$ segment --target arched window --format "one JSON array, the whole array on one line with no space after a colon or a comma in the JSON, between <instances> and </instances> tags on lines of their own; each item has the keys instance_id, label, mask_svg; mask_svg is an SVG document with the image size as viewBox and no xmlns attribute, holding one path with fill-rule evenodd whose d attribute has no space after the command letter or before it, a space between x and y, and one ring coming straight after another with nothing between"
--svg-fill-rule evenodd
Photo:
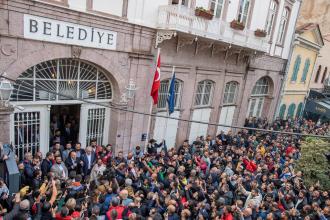
<instances>
[{"instance_id":1,"label":"arched window","mask_svg":"<svg viewBox=\"0 0 330 220\"><path fill-rule=\"evenodd\" d=\"M167 105L167 101L169 94L169 86L171 79L161 80L159 91L159 98L157 106L158 109L166 109ZM181 97L181 89L182 85L181 81L180 81L176 79L175 82L175 108L179 108L180 107Z\"/></svg>"},{"instance_id":2,"label":"arched window","mask_svg":"<svg viewBox=\"0 0 330 220\"><path fill-rule=\"evenodd\" d=\"M299 54L296 58L294 65L293 72L291 78L291 82L295 82L297 79L298 74L300 67L301 61L301 57Z\"/></svg>"},{"instance_id":3,"label":"arched window","mask_svg":"<svg viewBox=\"0 0 330 220\"><path fill-rule=\"evenodd\" d=\"M285 8L282 14L281 21L280 20L280 25L277 39L277 43L281 45L283 44L285 36L286 29L289 18L290 12L289 8Z\"/></svg>"},{"instance_id":4,"label":"arched window","mask_svg":"<svg viewBox=\"0 0 330 220\"><path fill-rule=\"evenodd\" d=\"M216 18L220 18L222 13L224 2L224 0L212 0L211 3L211 5L210 10L214 12L213 13Z\"/></svg>"},{"instance_id":5,"label":"arched window","mask_svg":"<svg viewBox=\"0 0 330 220\"><path fill-rule=\"evenodd\" d=\"M238 90L238 85L240 85L236 82L233 81L231 82L226 83L224 94L223 104L234 104L235 102L236 95Z\"/></svg>"},{"instance_id":6,"label":"arched window","mask_svg":"<svg viewBox=\"0 0 330 220\"><path fill-rule=\"evenodd\" d=\"M305 82L307 77L307 75L309 71L310 63L310 59L307 59L305 62L305 63L302 76L301 78L301 82Z\"/></svg>"},{"instance_id":7,"label":"arched window","mask_svg":"<svg viewBox=\"0 0 330 220\"><path fill-rule=\"evenodd\" d=\"M284 104L282 104L280 108L279 116L282 120L284 118L286 109L286 105Z\"/></svg>"},{"instance_id":8,"label":"arched window","mask_svg":"<svg viewBox=\"0 0 330 220\"><path fill-rule=\"evenodd\" d=\"M296 106L293 102L292 105L291 103L288 109L287 117L289 118L293 118L294 116L294 114Z\"/></svg>"},{"instance_id":9,"label":"arched window","mask_svg":"<svg viewBox=\"0 0 330 220\"><path fill-rule=\"evenodd\" d=\"M268 35L271 35L274 25L277 12L278 6L278 5L277 1L273 0L272 0L270 4L269 13L268 11L268 16L266 24L266 29L265 29Z\"/></svg>"},{"instance_id":10,"label":"arched window","mask_svg":"<svg viewBox=\"0 0 330 220\"><path fill-rule=\"evenodd\" d=\"M269 80L265 77L263 77L259 79L256 83L252 91L252 96L263 96L268 94L269 90Z\"/></svg>"},{"instance_id":11,"label":"arched window","mask_svg":"<svg viewBox=\"0 0 330 220\"><path fill-rule=\"evenodd\" d=\"M246 24L248 16L250 3L250 0L240 0L239 7L238 18L238 22L240 22L244 24Z\"/></svg>"},{"instance_id":12,"label":"arched window","mask_svg":"<svg viewBox=\"0 0 330 220\"><path fill-rule=\"evenodd\" d=\"M323 84L326 77L328 68L327 70L327 68L326 66L322 77L321 84L322 82Z\"/></svg>"},{"instance_id":13,"label":"arched window","mask_svg":"<svg viewBox=\"0 0 330 220\"><path fill-rule=\"evenodd\" d=\"M90 63L76 59L55 59L40 63L28 69L21 74L16 81L13 92L11 97L11 101L49 101L85 99L103 100L112 98L112 87L110 82L103 70Z\"/></svg>"},{"instance_id":14,"label":"arched window","mask_svg":"<svg viewBox=\"0 0 330 220\"><path fill-rule=\"evenodd\" d=\"M303 104L304 103L300 103L298 106L296 114L296 117L299 118L302 116Z\"/></svg>"},{"instance_id":15,"label":"arched window","mask_svg":"<svg viewBox=\"0 0 330 220\"><path fill-rule=\"evenodd\" d=\"M322 66L320 65L319 65L315 78L314 82L317 83L318 83L319 77L321 70Z\"/></svg>"},{"instance_id":16,"label":"arched window","mask_svg":"<svg viewBox=\"0 0 330 220\"><path fill-rule=\"evenodd\" d=\"M265 98L269 93L270 89L269 87L270 85L269 79L267 77L263 77L258 80L253 88L250 100L249 99L249 104L248 109L247 116L260 117L261 115L264 104Z\"/></svg>"},{"instance_id":17,"label":"arched window","mask_svg":"<svg viewBox=\"0 0 330 220\"><path fill-rule=\"evenodd\" d=\"M213 82L209 80L206 80L199 82L197 86L197 89L195 97L195 106L209 106L211 102L211 97L213 85Z\"/></svg>"}]
</instances>

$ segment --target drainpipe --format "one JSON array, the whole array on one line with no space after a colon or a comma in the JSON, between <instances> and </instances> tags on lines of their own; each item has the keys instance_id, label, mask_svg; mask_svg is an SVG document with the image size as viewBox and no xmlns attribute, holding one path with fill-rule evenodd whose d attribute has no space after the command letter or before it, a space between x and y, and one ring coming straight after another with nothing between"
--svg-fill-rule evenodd
<instances>
[{"instance_id":1,"label":"drainpipe","mask_svg":"<svg viewBox=\"0 0 330 220\"><path fill-rule=\"evenodd\" d=\"M284 85L286 84L288 76L289 68L291 64L293 51L294 47L295 37L295 29L292 35L289 54L287 62L286 63L285 70L284 74L285 73L284 77L282 80L280 91L280 97L277 101L276 105L276 109L274 113L274 117L273 118L275 119L279 112L280 108L280 104L282 100L284 93L285 86ZM298 17L301 9L302 1L300 1L300 4L298 9L297 18L295 22L294 28L296 29L296 26L298 21Z\"/></svg>"}]
</instances>

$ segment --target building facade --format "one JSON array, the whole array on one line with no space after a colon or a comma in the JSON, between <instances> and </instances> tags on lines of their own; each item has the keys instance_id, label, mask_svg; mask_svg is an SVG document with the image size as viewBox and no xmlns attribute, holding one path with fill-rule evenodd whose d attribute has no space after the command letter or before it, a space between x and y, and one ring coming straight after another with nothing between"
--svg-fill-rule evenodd
<instances>
[{"instance_id":1,"label":"building facade","mask_svg":"<svg viewBox=\"0 0 330 220\"><path fill-rule=\"evenodd\" d=\"M176 110L171 116L183 119L217 123L225 125L243 125L246 117L265 117L270 119L274 117L284 75L284 70L300 5L300 0L169 0L42 0L38 1L26 0L7 0L0 2L0 36L1 52L0 73L15 81L13 93L10 102L14 106L21 106L8 113L8 129L6 134L2 133L2 140L12 143L20 157L27 151L38 151L47 152L52 140L57 137L56 131L60 130L69 137L87 146L91 139L97 139L98 144L112 144L115 148L127 152L135 145L144 145L144 138L146 134L159 140L165 137L169 147L180 144L184 139L194 140L198 136L209 134L214 135L226 128L153 117L149 126L149 116L121 111L117 108L126 108L148 114L150 110L151 99L149 95L155 66L156 48L161 48L161 85L158 105L153 107L153 113L161 115L166 115L166 94L174 65L176 74ZM131 80L135 82L137 89L134 98L124 103L122 98Z\"/></svg>"},{"instance_id":2,"label":"building facade","mask_svg":"<svg viewBox=\"0 0 330 220\"><path fill-rule=\"evenodd\" d=\"M330 54L330 33L326 34L323 34L324 45L321 49L318 57L316 63L313 73L312 79L310 85L310 89L320 92L322 92L324 88L324 84L326 79L329 77L330 65L329 66L330 58L329 60Z\"/></svg>"},{"instance_id":3,"label":"building facade","mask_svg":"<svg viewBox=\"0 0 330 220\"><path fill-rule=\"evenodd\" d=\"M304 107L308 93L314 80L312 76L319 53L324 44L321 32L318 24L308 23L301 26L297 27L293 50L292 55L289 61L289 66L283 91L282 96L281 105L279 111L279 118L290 118L301 117Z\"/></svg>"},{"instance_id":4,"label":"building facade","mask_svg":"<svg viewBox=\"0 0 330 220\"><path fill-rule=\"evenodd\" d=\"M297 1L219 0L214 1L202 0L170 0L156 1L140 0L128 6L128 20L133 23L141 24L157 29L156 44L162 50L162 85L160 93L160 101L154 111L158 115L166 115L166 102L169 80L172 74L172 69L174 65L177 79L177 88L176 110L172 116L186 120L201 121L229 125L243 126L246 118L251 117L274 118L276 107L279 103L279 97L284 76L286 61L289 55L291 42L301 1ZM185 139L195 140L197 136L214 135L218 134L221 130L227 131L231 128L168 119L158 118L153 118L151 126L151 135L158 140L165 138L170 146L180 143ZM144 8L140 5L149 5ZM201 15L200 10L205 11Z\"/></svg>"}]
</instances>

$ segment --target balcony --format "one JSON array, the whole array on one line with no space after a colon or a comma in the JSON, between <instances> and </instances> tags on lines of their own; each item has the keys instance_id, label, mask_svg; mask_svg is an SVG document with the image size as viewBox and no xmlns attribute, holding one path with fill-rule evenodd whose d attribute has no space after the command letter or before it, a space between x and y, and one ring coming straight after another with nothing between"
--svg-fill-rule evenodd
<instances>
[{"instance_id":1,"label":"balcony","mask_svg":"<svg viewBox=\"0 0 330 220\"><path fill-rule=\"evenodd\" d=\"M250 30L246 28L241 31L232 29L230 26L230 23L223 21L217 18L210 20L195 16L195 10L183 6L171 5L166 6L159 6L159 12L157 26L158 29L173 30L180 32L187 33L198 36L235 45L242 47L249 48L258 51L268 53L270 47L269 40L268 36L263 38L257 37L254 35L254 31Z\"/></svg>"}]
</instances>

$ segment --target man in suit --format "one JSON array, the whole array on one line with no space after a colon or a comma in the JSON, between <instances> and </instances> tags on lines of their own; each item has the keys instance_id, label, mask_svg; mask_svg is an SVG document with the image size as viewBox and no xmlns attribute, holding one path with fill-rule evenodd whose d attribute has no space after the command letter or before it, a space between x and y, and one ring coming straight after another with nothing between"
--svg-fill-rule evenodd
<instances>
[{"instance_id":1,"label":"man in suit","mask_svg":"<svg viewBox=\"0 0 330 220\"><path fill-rule=\"evenodd\" d=\"M65 125L65 127L63 131L64 137L66 143L69 142L73 142L74 140L73 141L74 137L74 132L71 126L71 123L69 122L68 121Z\"/></svg>"},{"instance_id":2,"label":"man in suit","mask_svg":"<svg viewBox=\"0 0 330 220\"><path fill-rule=\"evenodd\" d=\"M66 180L68 177L68 171L65 165L62 161L62 160L61 156L56 156L55 161L57 162L52 166L51 171L52 172L53 172L55 176L63 180Z\"/></svg>"},{"instance_id":3,"label":"man in suit","mask_svg":"<svg viewBox=\"0 0 330 220\"><path fill-rule=\"evenodd\" d=\"M84 153L85 155L85 150L83 149L81 149L81 143L79 142L75 144L75 146L74 150L76 153L77 158L80 159L81 158Z\"/></svg>"},{"instance_id":4,"label":"man in suit","mask_svg":"<svg viewBox=\"0 0 330 220\"><path fill-rule=\"evenodd\" d=\"M90 175L91 171L92 168L96 160L96 154L93 150L92 147L88 146L85 151L86 153L81 157L80 162L80 163L82 167L83 175L85 176Z\"/></svg>"},{"instance_id":5,"label":"man in suit","mask_svg":"<svg viewBox=\"0 0 330 220\"><path fill-rule=\"evenodd\" d=\"M50 171L53 164L52 162L54 159L54 154L51 152L47 152L46 154L46 158L44 159L43 160L41 164L42 177L45 178L43 177L47 176Z\"/></svg>"},{"instance_id":6,"label":"man in suit","mask_svg":"<svg viewBox=\"0 0 330 220\"><path fill-rule=\"evenodd\" d=\"M72 171L74 171L78 174L81 174L81 167L75 151L72 151L69 153L69 157L66 159L65 164L67 168L69 173Z\"/></svg>"},{"instance_id":7,"label":"man in suit","mask_svg":"<svg viewBox=\"0 0 330 220\"><path fill-rule=\"evenodd\" d=\"M62 157L63 161L67 161L66 160L69 156L69 154L72 150L72 146L71 142L68 142L65 147L65 149L62 153Z\"/></svg>"}]
</instances>

